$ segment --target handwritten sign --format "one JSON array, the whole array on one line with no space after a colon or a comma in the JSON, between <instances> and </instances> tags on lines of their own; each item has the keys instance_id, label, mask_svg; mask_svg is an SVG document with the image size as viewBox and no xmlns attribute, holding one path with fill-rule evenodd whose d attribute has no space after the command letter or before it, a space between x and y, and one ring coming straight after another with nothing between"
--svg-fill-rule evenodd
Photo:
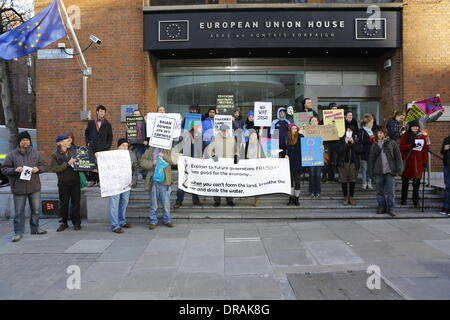
<instances>
[{"instance_id":1,"label":"handwritten sign","mask_svg":"<svg viewBox=\"0 0 450 320\"><path fill-rule=\"evenodd\" d=\"M154 126L156 122L156 118L159 116L163 115L170 118L174 119L175 123L174 124L174 129L172 135L172 139L178 138L181 135L182 131L182 123L181 114L177 113L148 113L147 115L146 128L147 133L147 137L151 137L154 131Z\"/></svg>"},{"instance_id":2,"label":"handwritten sign","mask_svg":"<svg viewBox=\"0 0 450 320\"><path fill-rule=\"evenodd\" d=\"M76 161L73 165L74 172L75 171L91 171L97 168L97 167L93 151L91 147L83 146L71 146L70 150L71 156L71 157L76 159L79 161Z\"/></svg>"},{"instance_id":3,"label":"handwritten sign","mask_svg":"<svg viewBox=\"0 0 450 320\"><path fill-rule=\"evenodd\" d=\"M323 110L323 121L324 125L335 123L337 128L339 137L343 136L345 134L346 128L345 130L344 114L344 110L342 109L334 109L330 110Z\"/></svg>"},{"instance_id":4,"label":"handwritten sign","mask_svg":"<svg viewBox=\"0 0 450 320\"><path fill-rule=\"evenodd\" d=\"M126 119L126 135L128 140L130 144L142 144L144 141L146 136L145 129L145 124L144 117L142 116L127 116Z\"/></svg>"},{"instance_id":5,"label":"handwritten sign","mask_svg":"<svg viewBox=\"0 0 450 320\"><path fill-rule=\"evenodd\" d=\"M304 124L308 125L309 123L310 118L313 116L313 112L296 112L298 113L294 113L294 123L301 129Z\"/></svg>"},{"instance_id":6,"label":"handwritten sign","mask_svg":"<svg viewBox=\"0 0 450 320\"><path fill-rule=\"evenodd\" d=\"M149 144L152 146L163 149L167 149L170 150L172 146L172 136L175 124L175 119L168 117L163 114L158 115L154 125L153 132L150 138Z\"/></svg>"},{"instance_id":7,"label":"handwritten sign","mask_svg":"<svg viewBox=\"0 0 450 320\"><path fill-rule=\"evenodd\" d=\"M131 189L132 177L131 158L128 150L115 150L113 151L107 151L99 152L97 160L100 183L101 197L105 197L117 195L127 191Z\"/></svg>"},{"instance_id":8,"label":"handwritten sign","mask_svg":"<svg viewBox=\"0 0 450 320\"><path fill-rule=\"evenodd\" d=\"M254 105L254 125L258 127L270 127L272 122L272 102L255 102Z\"/></svg>"},{"instance_id":9,"label":"handwritten sign","mask_svg":"<svg viewBox=\"0 0 450 320\"><path fill-rule=\"evenodd\" d=\"M311 126L309 125L305 127L304 132L304 136L307 137L322 137L323 141L328 141L339 140L339 136L338 131L335 124L328 124L330 125L325 125Z\"/></svg>"}]
</instances>

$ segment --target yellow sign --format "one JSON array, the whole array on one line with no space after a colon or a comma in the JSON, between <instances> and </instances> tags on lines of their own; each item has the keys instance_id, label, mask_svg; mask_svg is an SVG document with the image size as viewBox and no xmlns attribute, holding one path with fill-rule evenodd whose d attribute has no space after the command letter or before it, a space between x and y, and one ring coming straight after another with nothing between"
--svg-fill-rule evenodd
<instances>
[{"instance_id":1,"label":"yellow sign","mask_svg":"<svg viewBox=\"0 0 450 320\"><path fill-rule=\"evenodd\" d=\"M345 133L344 110L342 109L333 109L331 110L323 110L323 121L324 125L333 124L334 122L338 130L338 134L341 138Z\"/></svg>"}]
</instances>

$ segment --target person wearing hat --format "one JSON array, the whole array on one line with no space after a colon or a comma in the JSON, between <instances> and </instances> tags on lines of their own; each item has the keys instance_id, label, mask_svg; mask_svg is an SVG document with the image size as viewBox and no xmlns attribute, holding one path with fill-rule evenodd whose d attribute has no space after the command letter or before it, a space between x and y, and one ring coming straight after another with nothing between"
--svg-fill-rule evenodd
<instances>
[{"instance_id":1,"label":"person wearing hat","mask_svg":"<svg viewBox=\"0 0 450 320\"><path fill-rule=\"evenodd\" d=\"M305 136L299 133L299 127L294 123L290 123L289 128L288 135L286 147L286 156L289 160L289 164L291 180L291 194L287 205L292 205L299 206L300 185L300 181L301 175L304 171L301 160L302 160L301 149L301 138Z\"/></svg>"},{"instance_id":2,"label":"person wearing hat","mask_svg":"<svg viewBox=\"0 0 450 320\"><path fill-rule=\"evenodd\" d=\"M406 133L400 138L400 149L402 153L402 158L405 163L405 169L402 175L401 205L406 205L407 198L410 179L412 179L413 189L413 195L412 197L414 206L419 207L419 191L420 183L424 169L426 168L428 160L428 147L426 141L427 136L420 131L420 125L418 120L415 120L409 123L409 127ZM421 151L413 149L422 147Z\"/></svg>"},{"instance_id":3,"label":"person wearing hat","mask_svg":"<svg viewBox=\"0 0 450 320\"><path fill-rule=\"evenodd\" d=\"M129 200L131 190L129 190L116 195L108 197L109 209L109 214L111 226L111 230L115 233L120 234L124 232L123 228L131 228L133 225L126 223L126 211ZM132 167L132 183L130 186L137 183L137 178L138 164L137 159L135 153L129 150L129 143L126 138L122 138L118 140L117 146L117 150L125 150L129 151Z\"/></svg>"},{"instance_id":4,"label":"person wearing hat","mask_svg":"<svg viewBox=\"0 0 450 320\"><path fill-rule=\"evenodd\" d=\"M276 136L276 131L278 131L279 142L279 146L282 151L280 153L280 158L284 158L286 150L286 143L287 137L288 127L291 122L286 118L287 113L286 112L286 108L282 107L280 107L277 112L277 119L275 119L272 123L271 127L270 132L271 137Z\"/></svg>"},{"instance_id":5,"label":"person wearing hat","mask_svg":"<svg viewBox=\"0 0 450 320\"><path fill-rule=\"evenodd\" d=\"M61 220L60 219L61 224L56 231L59 232L63 231L68 228L69 212L69 201L71 205L71 220L75 230L81 230L80 200L81 196L80 181L79 173L73 170L73 165L78 160L74 157L77 155L71 153L71 148L72 138L63 134L62 136L56 136L56 151L51 156L51 170L57 174L58 182L58 188L60 204L59 212Z\"/></svg>"},{"instance_id":6,"label":"person wearing hat","mask_svg":"<svg viewBox=\"0 0 450 320\"><path fill-rule=\"evenodd\" d=\"M229 126L223 123L220 127L220 132L216 135L211 143L205 150L205 158L213 158L214 161L218 161L218 158L234 158L235 165L238 161L238 152L236 142L229 132L230 130ZM214 197L214 206L216 207L220 206L221 197ZM232 207L236 206L235 205L232 198L226 197L227 204Z\"/></svg>"},{"instance_id":7,"label":"person wearing hat","mask_svg":"<svg viewBox=\"0 0 450 320\"><path fill-rule=\"evenodd\" d=\"M47 170L48 166L42 154L32 147L31 137L27 131L18 134L18 148L10 153L3 162L1 172L9 178L14 201L14 206L15 210L14 217L14 235L11 241L16 242L21 240L25 231L25 207L27 199L31 209L30 222L30 233L37 235L45 234L48 232L39 228L39 220L41 196L41 185L39 175ZM21 179L21 176L24 171L27 171L25 167L31 168L29 180Z\"/></svg>"}]
</instances>

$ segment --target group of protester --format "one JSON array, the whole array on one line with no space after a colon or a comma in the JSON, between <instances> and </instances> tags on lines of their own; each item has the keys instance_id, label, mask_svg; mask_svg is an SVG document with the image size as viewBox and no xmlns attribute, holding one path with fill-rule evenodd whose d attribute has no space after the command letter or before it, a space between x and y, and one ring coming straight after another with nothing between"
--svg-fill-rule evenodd
<instances>
[{"instance_id":1,"label":"group of protester","mask_svg":"<svg viewBox=\"0 0 450 320\"><path fill-rule=\"evenodd\" d=\"M317 166L303 167L300 140L304 137L305 126L299 128L293 121L294 106L280 107L270 128L254 126L254 110L249 111L245 122L239 109L234 110L232 128L221 124L218 134L214 135L214 120L217 110L211 107L200 122L192 121L174 143L171 151L149 146L148 139L141 144L132 144L125 138L119 138L117 145L118 150L129 150L132 167L132 188L137 185L138 174L141 173L150 198L149 229L155 229L158 223L158 200L163 208L162 223L168 227L174 227L170 212L170 199L172 179L171 165L176 164L176 159L179 154L200 158L211 158L216 161L220 158L233 158L235 164L241 159L257 159L267 157L260 142L261 137L276 137L279 141L279 157L288 158L291 181L291 193L287 205L299 206L301 176L307 172L309 181L309 193L312 199L319 198L321 193L321 183L327 180L336 181L335 172L342 187L343 205L355 205L354 195L358 172L361 171L362 189L372 190L375 181L378 206L377 213L394 215L395 176L402 176L401 204L406 205L410 180L413 185L413 204L418 208L420 182L428 162L429 137L423 128L425 123L436 120L444 111L440 111L434 116L405 123L405 112L396 112L393 118L387 122L387 127L377 125L373 114L364 114L359 127L350 110L345 113L345 134L336 141L326 141L322 147L325 151L326 167ZM40 173L48 171L48 165L42 155L31 146L31 138L27 132L21 132L19 136L17 149L10 153L3 163L1 172L9 177L15 205L13 242L22 239L25 228L25 205L27 198L31 207L30 228L32 234L46 234L45 230L39 229ZM70 218L75 230L81 230L80 200L80 174L72 168L77 159L72 152L75 141L72 133L56 136L56 150L51 156L50 170L57 174L60 205L60 225L57 232L66 230ZM111 149L113 138L112 126L106 118L106 107L99 105L96 111L96 119L89 121L85 133L85 143L96 153ZM109 197L109 213L112 232L119 233L132 226L126 222L126 211L131 191ZM450 184L449 161L450 135L443 142L441 152L444 157L445 201L441 213L450 215ZM312 112L309 122L309 126L318 126L323 122L313 107L312 100L306 97L302 102L302 108L298 112ZM165 162L164 179L155 181L153 174L160 162ZM174 209L179 208L183 203L185 192L178 188ZM98 170L89 173L90 187L99 184ZM25 167L30 167L32 172L30 181L19 178ZM197 194L192 194L193 205L202 205ZM198 105L190 106L189 113L199 113ZM220 206L222 198L214 196L214 207ZM229 206L235 206L232 198L227 196L226 201ZM165 107L159 106L156 112L165 114ZM260 196L254 198L254 206L259 206ZM418 145L417 139L424 139L423 147ZM337 104L330 104L329 109L337 109ZM138 109L133 115L141 115ZM183 120L182 128L186 127Z\"/></svg>"}]
</instances>

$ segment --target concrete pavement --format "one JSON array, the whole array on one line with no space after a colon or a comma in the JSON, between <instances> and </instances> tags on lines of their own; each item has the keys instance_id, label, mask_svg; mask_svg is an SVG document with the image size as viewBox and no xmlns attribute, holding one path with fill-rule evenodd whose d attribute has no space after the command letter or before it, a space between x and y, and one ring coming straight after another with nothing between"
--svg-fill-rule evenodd
<instances>
[{"instance_id":1,"label":"concrete pavement","mask_svg":"<svg viewBox=\"0 0 450 320\"><path fill-rule=\"evenodd\" d=\"M381 220L327 220L302 222L244 221L235 222L175 220L176 227L172 229L162 226L149 231L146 224L137 225L121 234L113 234L107 224L95 224L84 222L79 232L70 228L60 233L55 233L58 223L55 219L41 219L41 227L49 231L47 235L39 236L29 235L28 225L24 240L11 244L12 221L0 221L0 299L257 299L370 299L450 299L450 219ZM366 269L371 265L379 266L382 279L382 289L368 290ZM67 289L67 283L72 274L66 273L68 266L79 266L81 273L81 289Z\"/></svg>"}]
</instances>

